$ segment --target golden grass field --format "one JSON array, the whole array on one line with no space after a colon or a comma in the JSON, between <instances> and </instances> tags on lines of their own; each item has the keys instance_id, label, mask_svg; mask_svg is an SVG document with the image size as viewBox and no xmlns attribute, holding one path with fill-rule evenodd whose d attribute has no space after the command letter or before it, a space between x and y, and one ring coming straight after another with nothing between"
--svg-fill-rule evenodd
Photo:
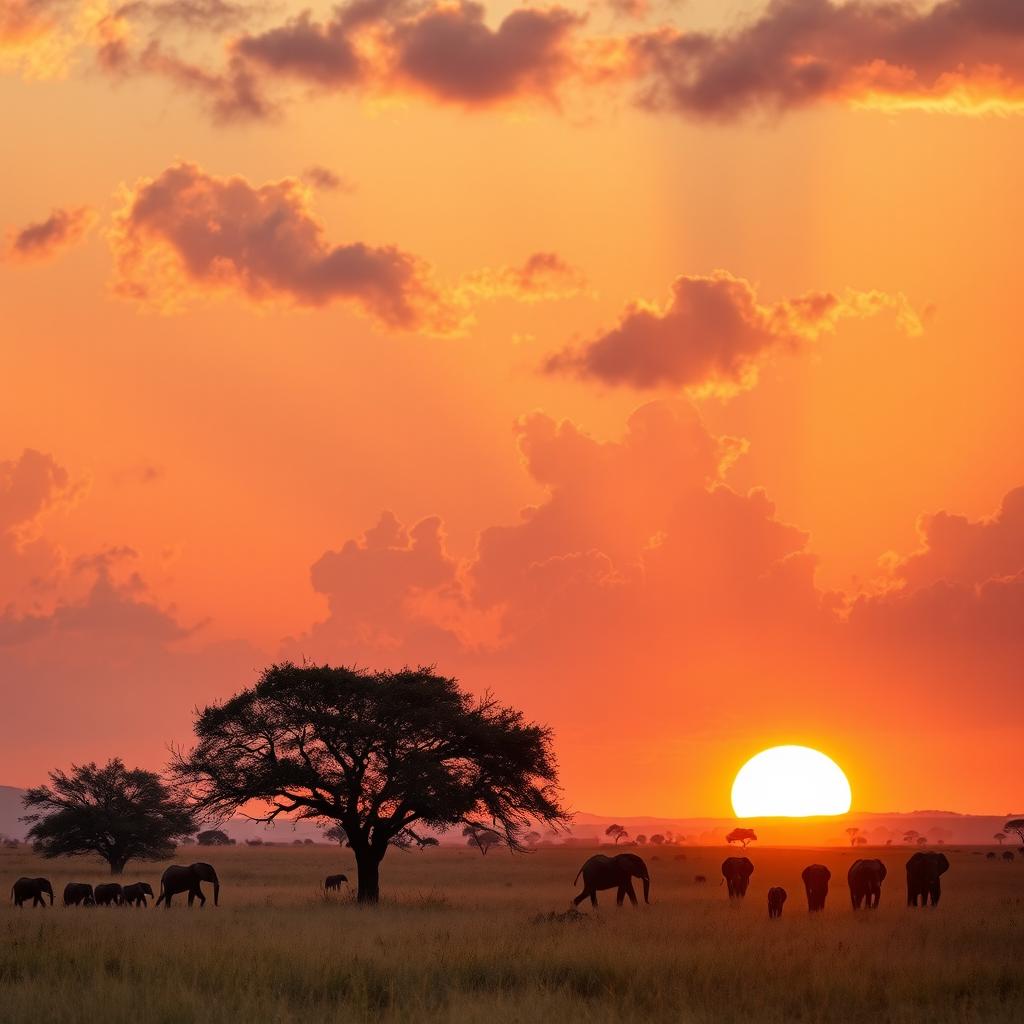
<instances>
[{"instance_id":1,"label":"golden grass field","mask_svg":"<svg viewBox=\"0 0 1024 1024\"><path fill-rule=\"evenodd\" d=\"M652 906L616 910L613 892L604 893L599 911L575 922L536 919L568 908L577 868L591 851L549 847L529 855L449 849L389 854L382 868L382 905L367 909L319 890L325 874L354 869L350 851L324 846L179 850L178 862L208 859L222 877L221 907L189 910L180 896L173 909L63 908L58 904L65 881L109 881L98 861L39 860L26 848L0 851L0 879L7 895L0 916L0 1019L4 1024L78 1022L150 1024L353 1021L564 1022L957 1022L1013 1019L1024 1004L1024 862L991 862L967 848L947 850L951 865L938 910L907 910L902 867L910 850L751 850L756 869L746 901L731 907L719 882L723 849L690 848L647 855L652 878ZM878 854L890 868L879 911L852 913L844 876L853 857ZM13 908L9 885L22 874L51 878L58 899L53 909ZM806 863L829 864L834 878L825 913L809 917L798 875ZM766 890L781 883L790 895L781 921L767 919ZM163 864L130 864L123 880L149 880L156 891ZM698 872L709 876L706 887L693 883Z\"/></svg>"}]
</instances>

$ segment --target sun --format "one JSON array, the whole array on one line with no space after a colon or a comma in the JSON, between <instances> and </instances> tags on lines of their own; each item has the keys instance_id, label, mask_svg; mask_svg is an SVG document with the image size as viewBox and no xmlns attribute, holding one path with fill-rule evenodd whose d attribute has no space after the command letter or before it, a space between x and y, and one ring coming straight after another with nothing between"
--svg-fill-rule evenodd
<instances>
[{"instance_id":1,"label":"sun","mask_svg":"<svg viewBox=\"0 0 1024 1024\"><path fill-rule=\"evenodd\" d=\"M785 745L766 749L747 761L736 775L731 794L734 813L740 818L763 817L797 817L844 814L850 810L852 796L849 782L839 765L826 755L809 747L794 745Z\"/></svg>"}]
</instances>

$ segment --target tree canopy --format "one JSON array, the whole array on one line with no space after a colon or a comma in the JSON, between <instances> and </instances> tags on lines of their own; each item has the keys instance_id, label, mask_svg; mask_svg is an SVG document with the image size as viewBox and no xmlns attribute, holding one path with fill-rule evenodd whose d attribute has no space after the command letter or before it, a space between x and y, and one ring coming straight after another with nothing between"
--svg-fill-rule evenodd
<instances>
[{"instance_id":1,"label":"tree canopy","mask_svg":"<svg viewBox=\"0 0 1024 1024\"><path fill-rule=\"evenodd\" d=\"M730 844L737 842L741 843L744 850L750 842L758 840L754 829L741 827L735 828L726 835L726 841Z\"/></svg>"},{"instance_id":2,"label":"tree canopy","mask_svg":"<svg viewBox=\"0 0 1024 1024\"><path fill-rule=\"evenodd\" d=\"M28 834L35 852L47 858L95 854L107 861L113 874L120 874L129 860L164 860L173 855L177 841L195 832L197 826L191 810L169 790L157 774L138 768L128 770L118 757L101 768L94 763L74 767L68 775L59 770L50 773L50 784L29 789L23 797L24 807L32 812L21 819L31 825Z\"/></svg>"},{"instance_id":3,"label":"tree canopy","mask_svg":"<svg viewBox=\"0 0 1024 1024\"><path fill-rule=\"evenodd\" d=\"M201 711L195 721L196 747L176 753L171 770L199 815L222 818L255 801L266 805L265 812L251 814L256 820L273 821L282 814L341 825L356 858L359 901L374 902L379 898L379 865L390 846L421 842L417 827L447 828L460 822L494 830L512 850L524 850L526 834L536 821L564 828L568 817L561 805L550 729L525 721L520 711L500 705L490 694L475 700L456 681L423 667L392 672L371 672L352 668L284 663L267 668L255 685Z\"/></svg>"}]
</instances>

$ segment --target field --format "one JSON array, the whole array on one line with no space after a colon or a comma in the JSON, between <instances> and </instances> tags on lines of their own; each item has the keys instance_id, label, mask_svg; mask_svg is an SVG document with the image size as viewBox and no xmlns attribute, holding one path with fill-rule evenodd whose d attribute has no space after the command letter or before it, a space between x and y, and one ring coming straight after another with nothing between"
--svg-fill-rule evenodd
<instances>
[{"instance_id":1,"label":"field","mask_svg":"<svg viewBox=\"0 0 1024 1024\"><path fill-rule=\"evenodd\" d=\"M336 847L182 849L178 861L210 859L222 876L221 907L158 909L59 907L66 880L108 881L98 861L40 861L26 849L0 850L0 885L23 875L50 877L58 897L54 909L13 909L8 896L0 914L0 1019L6 1024L97 1021L119 1023L363 1021L556 1022L966 1022L1012 1018L1024 1003L1024 863L991 862L969 849L947 851L952 863L938 910L907 910L902 874L907 849L877 851L891 868L878 912L852 914L844 878L853 853L840 850L752 850L755 870L747 900L731 907L718 880L723 850L691 848L647 855L652 877L652 906L616 910L612 891L580 920L546 919L567 910L574 876L587 850L550 848L528 855L448 849L389 854L382 871L384 904L362 909L345 896L325 898L318 884L327 873L353 870L351 854ZM825 913L809 917L798 876L814 860L831 866L834 882ZM783 884L790 894L782 920L768 921L765 893L772 884ZM163 865L130 865L124 879L157 882ZM708 875L708 885L694 884L697 873Z\"/></svg>"}]
</instances>

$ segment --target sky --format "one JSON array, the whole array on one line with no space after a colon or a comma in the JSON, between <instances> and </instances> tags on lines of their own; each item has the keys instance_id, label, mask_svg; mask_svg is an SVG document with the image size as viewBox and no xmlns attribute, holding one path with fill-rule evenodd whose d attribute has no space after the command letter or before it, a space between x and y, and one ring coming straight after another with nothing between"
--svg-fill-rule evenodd
<instances>
[{"instance_id":1,"label":"sky","mask_svg":"<svg viewBox=\"0 0 1024 1024\"><path fill-rule=\"evenodd\" d=\"M1024 232L1024 10L1016 0L948 0L933 4L775 0L771 4L611 0L532 7L432 0L350 0L337 6L212 0L0 0L0 128L4 137L0 222L0 687L4 691L0 783L35 785L52 769L115 756L155 769L191 737L192 709L251 685L264 665L287 658L382 668L428 663L552 726L569 807L625 815L728 815L731 779L750 755L779 742L821 748L847 771L856 810L1020 811L1019 752L1024 695L1024 481L1019 240Z\"/></svg>"}]
</instances>

